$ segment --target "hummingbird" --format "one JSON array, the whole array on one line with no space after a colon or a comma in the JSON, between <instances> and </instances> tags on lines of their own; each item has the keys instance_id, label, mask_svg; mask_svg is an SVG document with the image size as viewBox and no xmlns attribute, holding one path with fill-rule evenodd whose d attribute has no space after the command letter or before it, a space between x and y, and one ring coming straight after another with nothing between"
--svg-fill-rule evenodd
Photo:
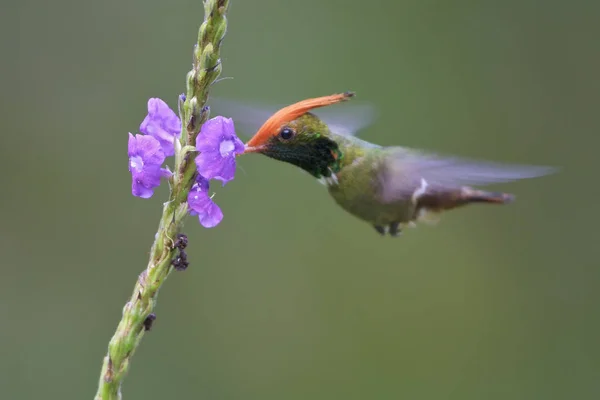
<instances>
[{"instance_id":1,"label":"hummingbird","mask_svg":"<svg viewBox=\"0 0 600 400\"><path fill-rule=\"evenodd\" d=\"M515 200L512 194L482 190L474 187L542 176L554 172L552 167L502 164L472 160L451 156L441 156L432 152L397 146L382 146L368 142L346 132L338 132L311 111L315 109L346 101L354 97L353 91L303 100L280 109L267 119L246 144L244 153L256 153L297 166L325 184L331 197L343 209L352 215L368 223L381 235L399 236L405 226L413 226L419 221L436 222L440 213L470 204L506 204Z\"/></svg>"}]
</instances>

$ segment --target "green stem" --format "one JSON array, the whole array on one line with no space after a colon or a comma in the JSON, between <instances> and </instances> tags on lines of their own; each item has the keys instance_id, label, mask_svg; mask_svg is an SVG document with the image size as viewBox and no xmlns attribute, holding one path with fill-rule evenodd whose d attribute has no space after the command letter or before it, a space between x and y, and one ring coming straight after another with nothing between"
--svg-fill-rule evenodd
<instances>
[{"instance_id":1,"label":"green stem","mask_svg":"<svg viewBox=\"0 0 600 400\"><path fill-rule=\"evenodd\" d=\"M193 67L187 76L187 90L185 102L180 105L180 115L182 126L181 144L176 144L176 152L174 174L170 181L171 189L169 201L164 204L162 216L151 250L148 266L139 276L130 299L125 305L121 320L108 346L108 351L103 362L96 400L108 400L121 399L121 385L128 371L131 358L138 347L145 332L145 322L151 314L156 304L158 291L173 268L171 263L177 253L175 241L182 228L184 220L188 213L187 196L195 180L196 170L194 161L195 151L195 140L203 123L208 119L209 111L205 107L208 97L209 87L218 77L221 71L221 65L219 57L221 43L227 28L226 12L229 4L229 0L204 0L205 18L199 30L198 41L194 48Z\"/></svg>"}]
</instances>

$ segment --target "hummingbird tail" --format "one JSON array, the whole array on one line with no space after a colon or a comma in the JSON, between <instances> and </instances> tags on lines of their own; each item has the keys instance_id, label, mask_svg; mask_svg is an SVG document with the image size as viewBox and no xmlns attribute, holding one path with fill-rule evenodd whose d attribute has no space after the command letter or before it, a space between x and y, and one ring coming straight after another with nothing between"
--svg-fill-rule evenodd
<instances>
[{"instance_id":1,"label":"hummingbird tail","mask_svg":"<svg viewBox=\"0 0 600 400\"><path fill-rule=\"evenodd\" d=\"M445 191L436 191L425 193L418 197L417 210L417 214L421 210L429 212L439 212L449 210L469 204L476 203L503 204L508 204L514 200L514 195L506 193L496 192L491 192L475 189L468 187L463 187L459 189L453 189Z\"/></svg>"},{"instance_id":2,"label":"hummingbird tail","mask_svg":"<svg viewBox=\"0 0 600 400\"><path fill-rule=\"evenodd\" d=\"M401 228L405 223L410 227L416 226L415 222L424 222L429 224L433 224L437 223L442 212L475 203L502 204L507 204L514 201L514 195L500 192L491 192L480 190L465 186L460 188L438 188L435 190L430 190L418 189L413 199L415 206L414 213L409 221L402 221L393 223L388 226L375 225L375 229L382 235L388 233L392 236L398 236L401 232Z\"/></svg>"},{"instance_id":3,"label":"hummingbird tail","mask_svg":"<svg viewBox=\"0 0 600 400\"><path fill-rule=\"evenodd\" d=\"M515 197L511 194L499 192L492 192L477 190L470 188L464 188L461 190L463 199L467 203L482 203L503 204L507 204L513 202Z\"/></svg>"}]
</instances>

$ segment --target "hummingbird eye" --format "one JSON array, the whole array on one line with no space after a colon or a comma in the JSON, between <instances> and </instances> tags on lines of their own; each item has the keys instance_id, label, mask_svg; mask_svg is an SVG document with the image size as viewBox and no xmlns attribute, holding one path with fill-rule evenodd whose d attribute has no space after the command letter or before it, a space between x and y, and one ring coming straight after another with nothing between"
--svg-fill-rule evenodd
<instances>
[{"instance_id":1,"label":"hummingbird eye","mask_svg":"<svg viewBox=\"0 0 600 400\"><path fill-rule=\"evenodd\" d=\"M285 127L279 132L279 136L284 140L288 140L292 138L294 134L294 132L291 128L287 127Z\"/></svg>"}]
</instances>

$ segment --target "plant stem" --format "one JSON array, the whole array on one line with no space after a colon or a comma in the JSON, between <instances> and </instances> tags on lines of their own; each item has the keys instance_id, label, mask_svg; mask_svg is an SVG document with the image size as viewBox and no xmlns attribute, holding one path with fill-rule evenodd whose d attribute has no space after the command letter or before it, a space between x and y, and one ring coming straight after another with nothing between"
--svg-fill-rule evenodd
<instances>
[{"instance_id":1,"label":"plant stem","mask_svg":"<svg viewBox=\"0 0 600 400\"><path fill-rule=\"evenodd\" d=\"M151 248L148 266L139 276L130 299L124 306L121 320L108 346L108 351L103 362L96 400L110 400L121 399L121 385L129 369L131 358L138 347L147 327L146 321L156 306L158 291L173 268L172 263L177 251L175 241L183 225L184 220L188 213L187 196L194 182L196 174L196 167L193 160L195 155L195 141L202 125L208 119L209 111L205 106L208 98L209 87L219 77L221 70L221 64L219 56L221 43L227 28L226 12L229 4L228 0L204 0L205 16L199 30L198 41L194 48L193 68L187 75L187 91L184 102L180 106L180 116L182 123L181 143L176 145L176 152L174 173L170 180L171 191L168 202L164 204L163 210L155 240Z\"/></svg>"}]
</instances>

